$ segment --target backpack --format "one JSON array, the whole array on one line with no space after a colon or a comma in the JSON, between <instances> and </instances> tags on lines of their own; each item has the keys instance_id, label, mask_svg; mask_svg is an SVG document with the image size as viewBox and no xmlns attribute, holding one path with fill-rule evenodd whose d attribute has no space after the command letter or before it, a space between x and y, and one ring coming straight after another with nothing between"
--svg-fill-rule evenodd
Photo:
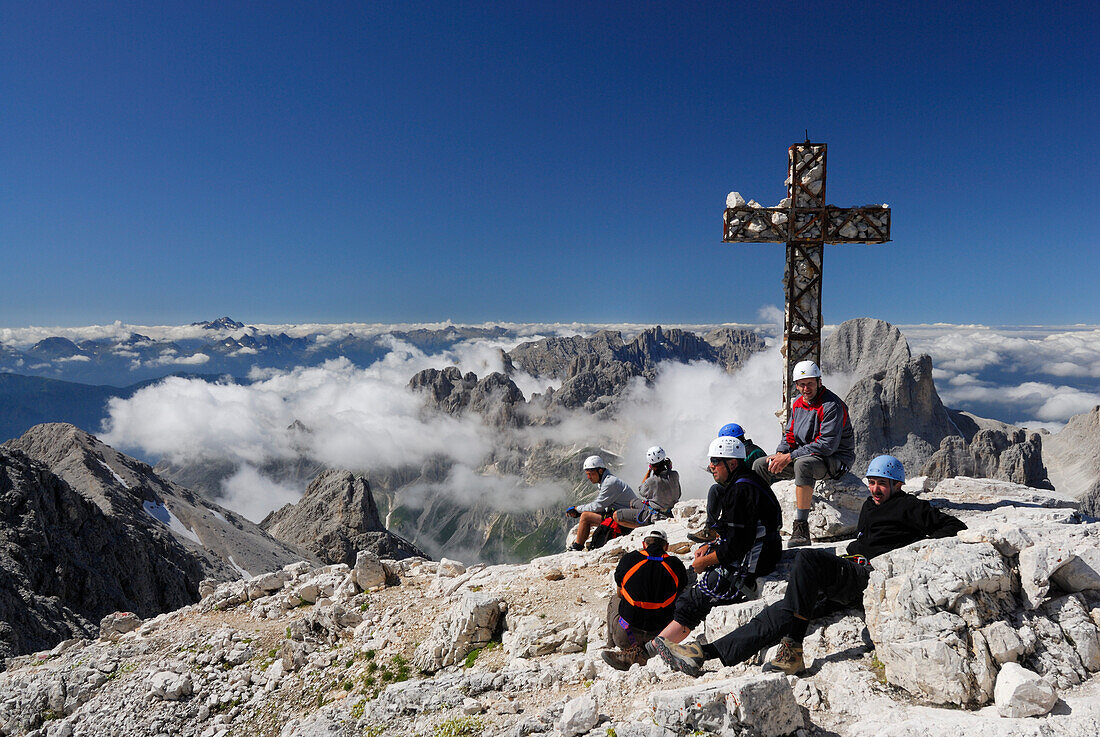
<instances>
[{"instance_id":1,"label":"backpack","mask_svg":"<svg viewBox=\"0 0 1100 737\"><path fill-rule=\"evenodd\" d=\"M591 550L597 549L604 546L610 539L624 535L624 530L620 527L612 516L603 520L600 525L595 528L591 534L587 547Z\"/></svg>"}]
</instances>

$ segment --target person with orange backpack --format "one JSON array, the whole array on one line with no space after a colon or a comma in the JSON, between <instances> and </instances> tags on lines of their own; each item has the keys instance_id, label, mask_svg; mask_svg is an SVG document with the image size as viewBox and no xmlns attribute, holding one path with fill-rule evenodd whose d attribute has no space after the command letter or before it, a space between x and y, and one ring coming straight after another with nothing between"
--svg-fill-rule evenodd
<instances>
[{"instance_id":1,"label":"person with orange backpack","mask_svg":"<svg viewBox=\"0 0 1100 737\"><path fill-rule=\"evenodd\" d=\"M654 638L672 619L677 597L687 584L687 572L683 563L676 557L668 553L668 538L662 530L654 528L649 530L643 541L642 551L629 551L620 559L614 575L618 592L612 597L608 610L608 640L620 649L603 651L600 656L609 665L618 670L627 670L635 663L643 665L649 660L643 646Z\"/></svg>"}]
</instances>

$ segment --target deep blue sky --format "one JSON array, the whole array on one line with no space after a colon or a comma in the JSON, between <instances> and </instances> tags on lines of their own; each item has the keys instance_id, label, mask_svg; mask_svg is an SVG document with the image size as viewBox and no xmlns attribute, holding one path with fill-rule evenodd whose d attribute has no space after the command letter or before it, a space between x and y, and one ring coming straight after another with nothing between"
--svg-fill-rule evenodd
<instances>
[{"instance_id":1,"label":"deep blue sky","mask_svg":"<svg viewBox=\"0 0 1100 737\"><path fill-rule=\"evenodd\" d=\"M829 201L837 206L887 202L893 209L893 244L826 248L825 320L871 315L895 322L1099 323L1096 192L1100 3L837 3L361 2L357 3L1 2L0 27L0 325L187 322L227 314L248 322L488 320L683 322L757 321L760 306L781 305L782 245L722 245L721 214L730 189L770 206L783 197L787 147L805 136L829 143Z\"/></svg>"}]
</instances>

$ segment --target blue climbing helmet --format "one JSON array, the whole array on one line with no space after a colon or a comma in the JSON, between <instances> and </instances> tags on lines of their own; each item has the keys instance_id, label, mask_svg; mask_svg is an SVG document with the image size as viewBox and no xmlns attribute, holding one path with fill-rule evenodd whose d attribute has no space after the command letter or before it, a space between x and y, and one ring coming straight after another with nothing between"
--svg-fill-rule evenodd
<instances>
[{"instance_id":1,"label":"blue climbing helmet","mask_svg":"<svg viewBox=\"0 0 1100 737\"><path fill-rule=\"evenodd\" d=\"M745 432L741 426L735 423L728 423L721 427L718 433L718 437L728 436L740 439L744 437Z\"/></svg>"},{"instance_id":2,"label":"blue climbing helmet","mask_svg":"<svg viewBox=\"0 0 1100 737\"><path fill-rule=\"evenodd\" d=\"M869 464L865 476L870 477L887 478L896 481L905 482L905 474L903 465L896 457L889 455L880 455L873 459Z\"/></svg>"}]
</instances>

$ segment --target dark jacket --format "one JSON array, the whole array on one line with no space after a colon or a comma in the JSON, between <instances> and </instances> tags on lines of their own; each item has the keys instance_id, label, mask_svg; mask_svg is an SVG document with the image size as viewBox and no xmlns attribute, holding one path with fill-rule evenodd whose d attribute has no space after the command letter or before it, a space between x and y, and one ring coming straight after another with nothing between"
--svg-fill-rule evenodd
<instances>
[{"instance_id":1,"label":"dark jacket","mask_svg":"<svg viewBox=\"0 0 1100 737\"><path fill-rule=\"evenodd\" d=\"M790 453L792 459L808 455L814 455L827 459L831 475L838 476L850 468L855 458L855 447L854 432L846 405L837 395L822 386L813 401L809 402L801 395L794 401L787 429L777 448L777 452Z\"/></svg>"},{"instance_id":2,"label":"dark jacket","mask_svg":"<svg viewBox=\"0 0 1100 737\"><path fill-rule=\"evenodd\" d=\"M726 566L736 566L754 575L765 575L773 570L781 555L782 549L779 533L782 523L781 507L769 486L742 462L726 485L715 484L708 493L716 495L718 505L718 518L715 528L719 538L709 549L717 554L719 564Z\"/></svg>"},{"instance_id":3,"label":"dark jacket","mask_svg":"<svg viewBox=\"0 0 1100 737\"><path fill-rule=\"evenodd\" d=\"M964 523L952 516L942 512L924 500L919 499L899 489L879 505L871 497L866 500L861 510L857 526L857 537L847 547L848 554L859 554L869 559L922 539L950 537L967 527Z\"/></svg>"},{"instance_id":4,"label":"dark jacket","mask_svg":"<svg viewBox=\"0 0 1100 737\"><path fill-rule=\"evenodd\" d=\"M684 565L677 557L667 554L662 557L647 556L643 551L629 551L621 558L614 575L621 599L619 606L619 615L635 628L656 633L663 629L673 618L675 600L678 594L687 584L687 573Z\"/></svg>"},{"instance_id":5,"label":"dark jacket","mask_svg":"<svg viewBox=\"0 0 1100 737\"><path fill-rule=\"evenodd\" d=\"M744 438L743 442L746 452L745 464L751 469L755 461L760 458L766 457L767 453L761 448L755 444L748 438Z\"/></svg>"}]
</instances>

